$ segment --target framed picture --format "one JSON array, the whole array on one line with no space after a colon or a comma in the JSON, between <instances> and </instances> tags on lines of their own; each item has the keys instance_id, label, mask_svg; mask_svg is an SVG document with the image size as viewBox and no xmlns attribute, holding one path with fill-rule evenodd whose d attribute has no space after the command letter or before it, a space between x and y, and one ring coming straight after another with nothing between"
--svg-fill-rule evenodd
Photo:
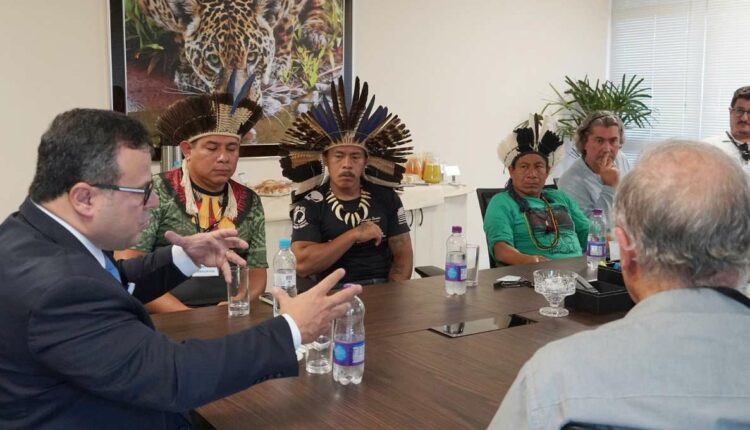
<instances>
[{"instance_id":1,"label":"framed picture","mask_svg":"<svg viewBox=\"0 0 750 430\"><path fill-rule=\"evenodd\" d=\"M278 154L278 143L298 114L308 111L328 89L331 82L343 75L346 82L351 82L352 56L352 0L229 0L205 2L198 0L109 0L111 38L112 108L142 120L152 133L154 146L161 145L154 129L155 120L171 103L191 95L225 91L232 70L256 76L251 95L262 103L264 115L252 132L243 137L240 154L244 156L274 156Z\"/></svg>"}]
</instances>

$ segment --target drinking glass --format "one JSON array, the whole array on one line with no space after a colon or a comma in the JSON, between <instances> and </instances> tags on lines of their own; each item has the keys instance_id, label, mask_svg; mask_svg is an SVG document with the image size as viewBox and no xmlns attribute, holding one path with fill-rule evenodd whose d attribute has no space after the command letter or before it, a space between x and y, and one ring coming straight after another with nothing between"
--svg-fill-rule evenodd
<instances>
[{"instance_id":1,"label":"drinking glass","mask_svg":"<svg viewBox=\"0 0 750 430\"><path fill-rule=\"evenodd\" d=\"M467 244L466 252L467 268L466 287L473 287L478 285L478 269L480 250L479 246L475 244Z\"/></svg>"},{"instance_id":2,"label":"drinking glass","mask_svg":"<svg viewBox=\"0 0 750 430\"><path fill-rule=\"evenodd\" d=\"M248 316L250 312L249 291L249 268L234 265L230 265L231 280L227 285L228 313L229 317L239 317Z\"/></svg>"},{"instance_id":3,"label":"drinking glass","mask_svg":"<svg viewBox=\"0 0 750 430\"><path fill-rule=\"evenodd\" d=\"M306 352L306 360L305 367L307 372L311 374L325 374L331 372L332 368L332 331L321 335L311 343L307 345Z\"/></svg>"},{"instance_id":4,"label":"drinking glass","mask_svg":"<svg viewBox=\"0 0 750 430\"><path fill-rule=\"evenodd\" d=\"M564 306L564 298L575 293L576 285L576 273L571 271L550 269L543 269L534 271L534 287L536 292L543 295L550 305L549 307L543 307L539 310L540 314L550 317L561 317L566 316L570 313Z\"/></svg>"}]
</instances>

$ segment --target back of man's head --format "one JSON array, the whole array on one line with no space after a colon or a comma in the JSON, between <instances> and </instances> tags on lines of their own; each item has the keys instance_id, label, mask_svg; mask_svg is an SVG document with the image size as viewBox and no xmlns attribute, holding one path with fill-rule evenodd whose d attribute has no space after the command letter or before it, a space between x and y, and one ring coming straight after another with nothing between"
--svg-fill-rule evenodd
<instances>
[{"instance_id":1,"label":"back of man's head","mask_svg":"<svg viewBox=\"0 0 750 430\"><path fill-rule=\"evenodd\" d=\"M120 174L117 163L117 150L121 145L134 149L150 150L147 131L138 121L118 112L92 109L73 109L57 116L42 137L39 147L35 176L29 190L29 195L36 203L43 203L54 199L69 191L74 184L80 182L114 184L118 179Z\"/></svg>"},{"instance_id":2,"label":"back of man's head","mask_svg":"<svg viewBox=\"0 0 750 430\"><path fill-rule=\"evenodd\" d=\"M686 286L733 286L746 279L750 257L750 189L747 178L739 165L720 150L702 143L683 141L669 141L655 147L644 154L638 164L622 181L615 197L614 217L616 225L622 228L632 241L637 263L644 272L663 277L674 277Z\"/></svg>"}]
</instances>

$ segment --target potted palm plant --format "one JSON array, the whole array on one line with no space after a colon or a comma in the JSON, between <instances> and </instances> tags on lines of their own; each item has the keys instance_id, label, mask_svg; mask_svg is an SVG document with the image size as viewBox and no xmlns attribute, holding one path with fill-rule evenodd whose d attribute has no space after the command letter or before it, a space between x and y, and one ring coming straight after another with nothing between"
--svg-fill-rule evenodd
<instances>
[{"instance_id":1,"label":"potted palm plant","mask_svg":"<svg viewBox=\"0 0 750 430\"><path fill-rule=\"evenodd\" d=\"M571 139L577 128L588 113L598 110L608 110L618 115L626 128L631 127L641 128L651 125L650 120L653 111L646 105L645 101L651 98L650 88L642 88L643 79L634 75L629 78L624 74L619 85L609 80L602 82L597 80L593 86L587 76L580 80L575 80L567 76L564 79L569 88L561 92L550 84L558 99L550 102L545 107L543 112L550 108L556 109L551 113L558 116L558 132L564 138Z\"/></svg>"}]
</instances>

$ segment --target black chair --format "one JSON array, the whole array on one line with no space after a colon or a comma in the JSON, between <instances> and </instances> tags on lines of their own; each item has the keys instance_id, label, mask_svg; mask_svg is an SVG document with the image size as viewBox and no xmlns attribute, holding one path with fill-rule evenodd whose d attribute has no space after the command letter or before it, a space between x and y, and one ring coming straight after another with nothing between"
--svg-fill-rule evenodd
<instances>
[{"instance_id":1,"label":"black chair","mask_svg":"<svg viewBox=\"0 0 750 430\"><path fill-rule=\"evenodd\" d=\"M505 190L504 188L477 188L476 191L480 208L482 219L484 221L486 210L490 202L494 195L499 193ZM493 250L489 247L488 243L488 255L490 268L502 267L503 265L496 262L492 255Z\"/></svg>"}]
</instances>

